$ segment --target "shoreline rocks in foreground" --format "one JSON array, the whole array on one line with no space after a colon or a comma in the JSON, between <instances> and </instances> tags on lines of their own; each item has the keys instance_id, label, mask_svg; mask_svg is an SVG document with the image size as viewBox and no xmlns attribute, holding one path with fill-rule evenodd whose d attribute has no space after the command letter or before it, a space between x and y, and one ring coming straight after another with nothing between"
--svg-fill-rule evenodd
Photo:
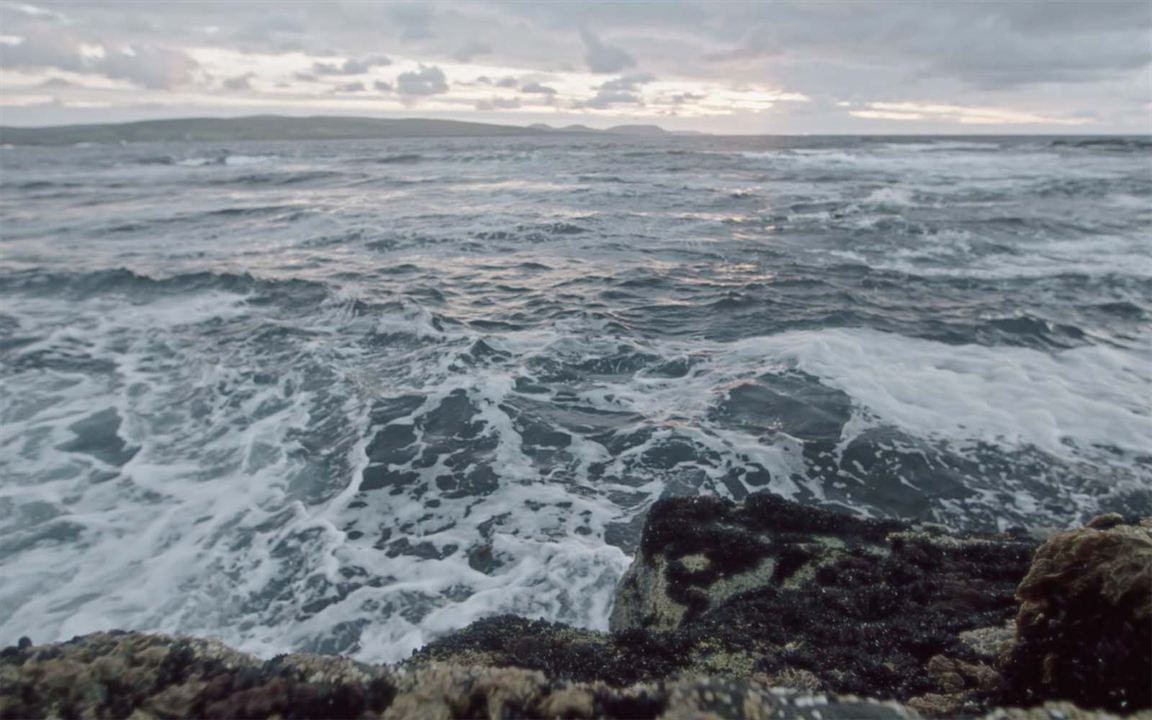
<instances>
[{"instance_id":1,"label":"shoreline rocks in foreground","mask_svg":"<svg viewBox=\"0 0 1152 720\"><path fill-rule=\"evenodd\" d=\"M211 641L132 633L99 633L37 648L29 642L0 651L0 717L171 718L181 717L590 718L913 718L925 716L1106 718L1111 713L1152 719L1152 521L1109 515L1041 543L1025 534L957 535L940 526L862 519L758 494L740 504L709 497L660 501L650 512L636 560L619 585L610 634L510 616L485 619L431 644L397 667L371 666L338 657L286 655L264 662Z\"/></svg>"}]
</instances>

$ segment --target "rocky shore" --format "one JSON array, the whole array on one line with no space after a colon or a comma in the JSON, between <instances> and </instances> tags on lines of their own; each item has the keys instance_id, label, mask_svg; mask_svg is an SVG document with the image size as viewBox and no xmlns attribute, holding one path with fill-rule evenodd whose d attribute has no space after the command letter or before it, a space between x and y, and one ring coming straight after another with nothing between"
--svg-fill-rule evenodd
<instances>
[{"instance_id":1,"label":"rocky shore","mask_svg":"<svg viewBox=\"0 0 1152 720\"><path fill-rule=\"evenodd\" d=\"M1152 718L1152 520L1105 515L1080 528L1041 539L1023 532L964 536L940 526L860 518L757 494L738 504L712 497L661 500L650 511L637 558L618 586L610 634L508 616L485 619L429 645L398 666L370 666L339 657L285 655L264 662L209 640L120 632L94 634L39 647L26 640L0 652L0 718L359 717L410 718L912 718L929 716L1008 718Z\"/></svg>"}]
</instances>

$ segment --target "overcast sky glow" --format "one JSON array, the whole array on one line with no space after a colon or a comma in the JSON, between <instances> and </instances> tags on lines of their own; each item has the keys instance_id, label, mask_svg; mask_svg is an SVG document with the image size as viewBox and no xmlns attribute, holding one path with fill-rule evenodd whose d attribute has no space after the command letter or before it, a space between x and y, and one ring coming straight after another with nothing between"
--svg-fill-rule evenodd
<instances>
[{"instance_id":1,"label":"overcast sky glow","mask_svg":"<svg viewBox=\"0 0 1152 720\"><path fill-rule=\"evenodd\" d=\"M98 2L90 0L0 2L0 123L26 125L268 113L438 117L488 122L608 125L637 122L720 133L1074 133L1152 133L1152 0L1018 0L951 2L944 0L843 0L839 2L737 2L678 0L592 2L489 0L485 2L247 1Z\"/></svg>"}]
</instances>

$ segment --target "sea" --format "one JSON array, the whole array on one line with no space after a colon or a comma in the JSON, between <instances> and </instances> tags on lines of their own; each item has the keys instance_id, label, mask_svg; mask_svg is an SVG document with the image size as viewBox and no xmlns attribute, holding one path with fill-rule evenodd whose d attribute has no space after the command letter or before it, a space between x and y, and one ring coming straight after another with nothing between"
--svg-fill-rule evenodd
<instances>
[{"instance_id":1,"label":"sea","mask_svg":"<svg viewBox=\"0 0 1152 720\"><path fill-rule=\"evenodd\" d=\"M661 497L704 495L739 499L761 492L874 517L898 517L984 531L1063 529L1107 511L1152 514L1152 141L1145 137L637 137L558 135L541 137L105 145L0 149L0 645L27 635L39 644L112 628L208 636L264 657L295 650L393 662L452 629L501 612L605 630L616 584L635 554L647 510Z\"/></svg>"}]
</instances>

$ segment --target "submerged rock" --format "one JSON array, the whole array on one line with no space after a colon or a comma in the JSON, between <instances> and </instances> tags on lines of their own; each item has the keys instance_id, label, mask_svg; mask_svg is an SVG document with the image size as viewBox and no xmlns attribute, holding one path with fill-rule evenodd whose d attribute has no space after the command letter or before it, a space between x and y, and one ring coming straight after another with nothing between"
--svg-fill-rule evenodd
<instances>
[{"instance_id":1,"label":"submerged rock","mask_svg":"<svg viewBox=\"0 0 1152 720\"><path fill-rule=\"evenodd\" d=\"M1124 712L1152 707L1152 521L1146 519L1141 523L1114 514L1097 518L1082 529L1057 533L1040 548L1018 591L1020 607L1016 620L1016 641L1004 669L1005 701L1026 704L1049 698L1067 699L1085 706Z\"/></svg>"}]
</instances>

